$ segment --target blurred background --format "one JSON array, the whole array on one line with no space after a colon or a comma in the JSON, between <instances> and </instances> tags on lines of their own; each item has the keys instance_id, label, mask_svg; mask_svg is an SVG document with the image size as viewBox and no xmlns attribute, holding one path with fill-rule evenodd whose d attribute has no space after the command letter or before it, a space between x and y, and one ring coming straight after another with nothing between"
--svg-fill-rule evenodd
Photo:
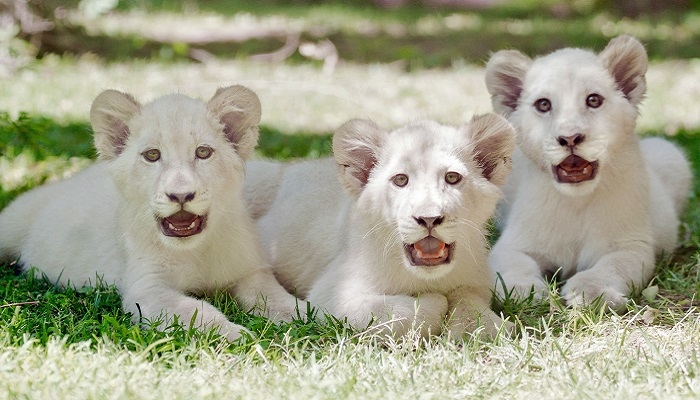
<instances>
[{"instance_id":1,"label":"blurred background","mask_svg":"<svg viewBox=\"0 0 700 400\"><path fill-rule=\"evenodd\" d=\"M356 0L334 1L310 0L209 1L133 0L32 1L22 0L2 0L1 19L3 46L2 65L10 70L20 67L32 58L52 54L77 56L91 53L107 61L124 60L130 58L205 61L210 57L224 58L254 56L258 60L303 62L305 58L319 58L334 50L344 60L363 63L404 61L406 69L450 66L455 60L482 61L494 48L513 47L534 55L567 46L595 46L622 32L633 34L646 43L651 59L698 57L696 44L700 30L700 1L696 0L520 0ZM307 43L317 45L313 48L298 47Z\"/></svg>"},{"instance_id":2,"label":"blurred background","mask_svg":"<svg viewBox=\"0 0 700 400\"><path fill-rule=\"evenodd\" d=\"M179 92L208 100L219 86L245 84L260 96L263 108L259 154L281 158L318 156L330 153L329 133L349 118L370 118L389 128L420 118L430 118L445 123L461 124L474 114L491 111L490 99L484 83L483 68L491 53L503 49L517 49L533 57L570 45L601 51L610 39L622 33L634 35L644 43L651 61L647 76L648 92L641 108L638 129L641 134L661 134L682 137L698 137L700 132L700 0L618 0L356 0L334 1L300 0L219 1L125 0L37 1L29 0L0 0L0 206L21 191L45 180L47 176L63 176L88 164L94 155L88 117L91 101L104 89L128 91L144 102L166 93Z\"/></svg>"},{"instance_id":3,"label":"blurred background","mask_svg":"<svg viewBox=\"0 0 700 400\"><path fill-rule=\"evenodd\" d=\"M263 102L263 124L288 132L327 133L351 117L369 117L386 124L400 124L411 118L426 117L457 124L475 113L491 110L484 84L482 68L492 51L516 48L532 56L568 46L587 47L599 52L611 38L622 33L633 34L645 44L654 67L649 70L649 92L639 129L671 133L700 126L700 74L700 0L618 0L359 0L333 1L287 0L233 1L108 0L57 1L2 0L0 11L0 108L14 116L23 111L65 121L86 120L91 100L103 89L115 88L131 92L143 101L174 90L206 98L219 86L242 82L258 92Z\"/></svg>"}]
</instances>

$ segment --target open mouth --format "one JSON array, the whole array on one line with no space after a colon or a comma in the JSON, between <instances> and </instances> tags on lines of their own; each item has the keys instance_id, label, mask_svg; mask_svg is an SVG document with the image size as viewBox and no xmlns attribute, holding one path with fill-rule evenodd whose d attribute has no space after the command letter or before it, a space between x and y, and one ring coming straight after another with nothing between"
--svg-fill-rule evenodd
<instances>
[{"instance_id":1,"label":"open mouth","mask_svg":"<svg viewBox=\"0 0 700 400\"><path fill-rule=\"evenodd\" d=\"M555 177L559 183L568 183L572 184L586 181L594 179L596 175L598 167L598 162L596 161L590 162L579 156L571 154L559 164L552 167Z\"/></svg>"},{"instance_id":2,"label":"open mouth","mask_svg":"<svg viewBox=\"0 0 700 400\"><path fill-rule=\"evenodd\" d=\"M176 237L188 237L199 233L203 230L206 220L206 216L199 216L184 210L180 210L174 214L165 218L160 219L160 224L161 230L165 236Z\"/></svg>"},{"instance_id":3,"label":"open mouth","mask_svg":"<svg viewBox=\"0 0 700 400\"><path fill-rule=\"evenodd\" d=\"M445 243L432 236L428 236L412 244L406 244L404 245L407 256L413 266L435 266L449 263L452 258L454 243L450 244Z\"/></svg>"}]
</instances>

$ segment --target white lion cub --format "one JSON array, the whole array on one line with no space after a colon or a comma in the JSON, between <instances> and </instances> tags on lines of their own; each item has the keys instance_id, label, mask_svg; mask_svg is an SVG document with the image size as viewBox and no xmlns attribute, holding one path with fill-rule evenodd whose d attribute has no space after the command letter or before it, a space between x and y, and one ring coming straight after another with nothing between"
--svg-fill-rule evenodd
<instances>
[{"instance_id":1,"label":"white lion cub","mask_svg":"<svg viewBox=\"0 0 700 400\"><path fill-rule=\"evenodd\" d=\"M507 210L504 214L505 227L490 256L490 267L502 278L507 290L521 296L529 294L532 288L539 298L547 291L543 275L554 274L567 280L561 292L569 305L589 304L599 296L613 309L620 310L625 304L630 293L645 287L654 272L656 254L673 251L676 245L679 216L685 205L691 179L690 168L682 152L669 142L658 138L639 140L634 133L639 104L646 90L645 75L648 63L646 52L637 40L627 35L612 40L599 55L580 49L567 48L533 60L517 51L500 51L492 56L486 67L486 84L492 96L494 109L506 115L516 128L518 135L518 148L514 154L514 174L506 190ZM502 284L498 282L495 288L503 294Z\"/></svg>"},{"instance_id":2,"label":"white lion cub","mask_svg":"<svg viewBox=\"0 0 700 400\"><path fill-rule=\"evenodd\" d=\"M487 333L495 333L504 322L489 308L493 283L488 267L485 226L501 196L500 184L504 182L511 167L510 156L515 144L514 131L505 119L494 114L476 117L463 127L444 126L430 121L417 122L389 132L367 120L351 120L340 127L333 139L334 158L289 164L255 161L248 164L246 196L256 217L264 246L271 260L277 277L287 289L340 319L346 317L352 326L363 329L374 319L380 329L401 336L414 326L422 336L439 333L446 318L452 334L456 336L476 328L479 320Z\"/></svg>"},{"instance_id":3,"label":"white lion cub","mask_svg":"<svg viewBox=\"0 0 700 400\"><path fill-rule=\"evenodd\" d=\"M103 92L94 100L90 116L100 161L71 179L38 188L19 197L0 214L0 259L9 260L19 257L25 271L33 265L55 283L78 286L94 284L96 279L116 285L122 296L124 309L132 314L133 321L163 317L168 325L176 316L182 324L216 328L230 340L237 339L242 329L209 303L191 296L219 290L228 291L245 307L254 307L261 296L271 317L289 319L295 314L296 300L279 285L264 260L256 230L243 201L244 160L250 156L257 142L260 104L256 94L241 85L218 90L208 104L179 94L164 96L142 106L131 95L111 90Z\"/></svg>"}]
</instances>

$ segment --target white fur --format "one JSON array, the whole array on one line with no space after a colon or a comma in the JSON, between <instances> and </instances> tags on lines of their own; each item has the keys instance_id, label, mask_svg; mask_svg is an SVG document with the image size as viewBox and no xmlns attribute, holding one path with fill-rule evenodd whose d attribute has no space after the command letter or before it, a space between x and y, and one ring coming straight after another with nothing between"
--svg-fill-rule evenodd
<instances>
[{"instance_id":1,"label":"white fur","mask_svg":"<svg viewBox=\"0 0 700 400\"><path fill-rule=\"evenodd\" d=\"M373 319L380 328L400 337L414 326L423 335L439 333L446 317L451 334L458 336L477 327L479 318L487 333L494 333L503 323L489 308L493 284L487 263L485 226L501 196L500 185L510 171L510 155L515 145L514 132L504 118L489 114L475 118L463 127L450 127L427 121L417 122L389 132L366 120L352 120L343 125L334 136L334 158L286 164L262 161L248 163L246 197L258 222L263 243L278 278L286 288L340 319L346 317L351 325L363 330ZM428 236L428 228L419 224L414 218L444 216L444 221L432 228L433 235L446 243L455 243L451 263L431 267L411 265L403 247ZM456 186L446 183L445 176L450 170L464 176ZM391 179L397 174L406 174L410 179L405 187L394 186Z\"/></svg>"},{"instance_id":2,"label":"white fur","mask_svg":"<svg viewBox=\"0 0 700 400\"><path fill-rule=\"evenodd\" d=\"M135 323L142 317L151 320L163 317L167 326L176 315L181 323L218 328L230 341L240 336L241 327L231 322L211 304L189 295L228 291L244 307L254 307L259 300L264 300L270 317L289 319L295 313L296 300L277 283L264 261L256 230L242 199L244 162L257 142L260 105L256 94L241 85L222 89L206 104L182 95L168 95L142 106L129 95L114 91L103 92L93 103L91 117L100 161L71 179L38 188L22 195L0 214L0 258L7 260L19 257L25 271L32 265L56 284L80 286L94 284L99 280L117 286L123 298L123 306ZM206 224L200 233L186 237L167 237L161 231L158 219L172 215L182 208L198 215L206 215ZM159 149L160 160L148 162L141 153L150 149ZM181 205L167 195L192 193L194 198ZM196 157L196 148L207 145L214 151L207 159Z\"/></svg>"},{"instance_id":3,"label":"white fur","mask_svg":"<svg viewBox=\"0 0 700 400\"><path fill-rule=\"evenodd\" d=\"M600 296L613 309L622 309L631 291L643 288L651 278L655 267L655 255L672 252L676 246L677 228L690 186L691 174L689 166L682 152L669 142L658 138L639 140L634 133L639 104L645 92L646 52L637 40L627 35L612 40L599 55L580 49L564 49L534 60L516 51L502 51L493 55L486 68L486 84L493 97L494 109L506 115L518 132L518 148L514 154L514 173L507 189L503 219L505 227L490 256L490 264L494 272L501 276L508 290L522 296L529 294L532 287L540 299L547 289L542 274L555 273L567 280L561 291L570 306L589 303ZM594 179L577 183L558 183L551 168L561 162L572 152L588 160L598 162L598 172ZM572 149L560 143L560 137L570 137L577 134L584 135L584 139ZM597 108L587 106L587 97L596 93L603 97L603 104ZM551 111L542 113L536 109L535 102L543 98L550 99ZM499 281L495 288L504 296L502 285Z\"/></svg>"}]
</instances>

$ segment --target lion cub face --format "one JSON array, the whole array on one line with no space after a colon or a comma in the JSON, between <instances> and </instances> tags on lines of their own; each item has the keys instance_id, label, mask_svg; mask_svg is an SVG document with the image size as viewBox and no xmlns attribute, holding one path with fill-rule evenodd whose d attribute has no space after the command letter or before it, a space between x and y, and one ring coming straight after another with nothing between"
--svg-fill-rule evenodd
<instances>
[{"instance_id":1,"label":"lion cub face","mask_svg":"<svg viewBox=\"0 0 700 400\"><path fill-rule=\"evenodd\" d=\"M468 257L471 246L483 247L483 243L470 243L468 232L479 232L490 217L500 196L500 191L496 186L504 181L510 168L510 157L515 141L513 129L504 119L493 114L475 117L467 126L457 128L426 121L418 122L390 132L383 130L370 121L354 120L343 125L334 137L334 153L341 170L341 179L357 200L356 209L369 227L385 232L386 242L374 244L380 253L399 253L404 265L411 273L426 279L436 279L447 274L462 257Z\"/></svg>"},{"instance_id":2,"label":"lion cub face","mask_svg":"<svg viewBox=\"0 0 700 400\"><path fill-rule=\"evenodd\" d=\"M241 185L245 160L250 154L257 140L257 126L260 116L260 106L256 95L246 88L235 86L219 90L208 104L179 94L164 96L148 104L142 106L130 95L114 91L103 92L93 103L91 117L100 158L108 161L116 184L129 206L127 211L144 226L139 227L169 246L187 246L197 243L207 236L211 225L216 225L224 210L223 206L232 195L232 191Z\"/></svg>"},{"instance_id":3,"label":"lion cub face","mask_svg":"<svg viewBox=\"0 0 700 400\"><path fill-rule=\"evenodd\" d=\"M635 125L638 105L644 95L647 58L643 46L632 37L622 36L612 40L599 55L580 49L563 49L533 60L516 51L500 51L491 58L486 68L486 82L493 99L494 109L507 115L518 131L520 149L543 173L548 175L558 190L567 195L585 195L594 190L603 174L614 172L615 157L621 153L628 137L632 136Z\"/></svg>"}]
</instances>

